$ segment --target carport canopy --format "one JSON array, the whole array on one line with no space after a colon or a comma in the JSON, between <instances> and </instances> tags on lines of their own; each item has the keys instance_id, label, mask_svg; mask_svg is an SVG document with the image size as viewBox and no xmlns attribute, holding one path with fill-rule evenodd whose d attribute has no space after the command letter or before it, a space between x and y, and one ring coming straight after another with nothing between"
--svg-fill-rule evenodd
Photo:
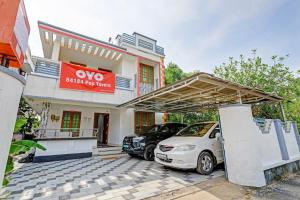
<instances>
[{"instance_id":1,"label":"carport canopy","mask_svg":"<svg viewBox=\"0 0 300 200\"><path fill-rule=\"evenodd\" d=\"M227 81L210 74L202 72L200 72L172 84L136 98L120 105L117 107L129 108L133 108L137 111L157 112L176 113L199 112L201 109L217 107L221 105L238 103L253 104L263 102L279 102L283 99L276 95L264 92L260 90L238 84L233 82Z\"/></svg>"}]
</instances>

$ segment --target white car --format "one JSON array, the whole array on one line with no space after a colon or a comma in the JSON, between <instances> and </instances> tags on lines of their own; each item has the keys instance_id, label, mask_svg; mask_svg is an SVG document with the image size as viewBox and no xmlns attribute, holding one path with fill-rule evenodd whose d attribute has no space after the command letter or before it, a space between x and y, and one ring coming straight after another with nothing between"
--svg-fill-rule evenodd
<instances>
[{"instance_id":1,"label":"white car","mask_svg":"<svg viewBox=\"0 0 300 200\"><path fill-rule=\"evenodd\" d=\"M206 175L210 174L214 169L216 165L224 161L219 124L218 122L203 122L194 124L183 129L174 136L158 143L154 152L155 154L155 161L165 166L176 168L185 169L195 169L198 173Z\"/></svg>"}]
</instances>

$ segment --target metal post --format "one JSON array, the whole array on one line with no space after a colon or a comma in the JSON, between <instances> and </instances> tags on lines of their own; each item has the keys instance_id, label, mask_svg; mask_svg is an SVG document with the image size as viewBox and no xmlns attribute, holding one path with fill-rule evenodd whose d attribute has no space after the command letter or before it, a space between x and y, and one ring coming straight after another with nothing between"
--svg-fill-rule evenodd
<instances>
[{"instance_id":1,"label":"metal post","mask_svg":"<svg viewBox=\"0 0 300 200\"><path fill-rule=\"evenodd\" d=\"M283 102L279 102L279 104L281 112L282 118L284 122L286 121L286 117L283 104L281 103Z\"/></svg>"},{"instance_id":2,"label":"metal post","mask_svg":"<svg viewBox=\"0 0 300 200\"><path fill-rule=\"evenodd\" d=\"M228 181L227 165L226 164L226 157L224 145L224 141L222 129L220 116L219 111L218 109L218 119L220 132L221 136L221 141L222 139L221 144L223 153L224 161L225 177Z\"/></svg>"},{"instance_id":3,"label":"metal post","mask_svg":"<svg viewBox=\"0 0 300 200\"><path fill-rule=\"evenodd\" d=\"M238 90L237 93L237 98L236 102L240 104L242 104L241 92Z\"/></svg>"}]
</instances>

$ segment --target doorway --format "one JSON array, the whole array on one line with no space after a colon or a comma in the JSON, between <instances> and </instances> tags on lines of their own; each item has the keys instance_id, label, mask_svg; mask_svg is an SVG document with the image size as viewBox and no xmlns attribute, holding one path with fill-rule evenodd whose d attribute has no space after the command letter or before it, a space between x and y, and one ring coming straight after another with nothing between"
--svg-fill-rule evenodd
<instances>
[{"instance_id":1,"label":"doorway","mask_svg":"<svg viewBox=\"0 0 300 200\"><path fill-rule=\"evenodd\" d=\"M93 128L96 129L97 129L97 147L99 147L106 146L108 142L108 137L109 119L109 114L103 113L94 113L94 124Z\"/></svg>"}]
</instances>

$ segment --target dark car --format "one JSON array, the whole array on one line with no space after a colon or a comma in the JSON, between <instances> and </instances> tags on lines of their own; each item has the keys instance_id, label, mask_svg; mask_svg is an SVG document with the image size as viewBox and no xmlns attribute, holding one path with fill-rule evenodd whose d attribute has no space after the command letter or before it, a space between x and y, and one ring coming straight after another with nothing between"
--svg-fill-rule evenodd
<instances>
[{"instance_id":1,"label":"dark car","mask_svg":"<svg viewBox=\"0 0 300 200\"><path fill-rule=\"evenodd\" d=\"M157 143L174 135L182 129L186 127L187 126L186 124L178 123L168 123L164 124L154 125L150 127L139 136L126 136L123 141L123 151L127 153L131 156L141 156L145 158L145 160L154 160L154 150L157 144Z\"/></svg>"}]
</instances>

